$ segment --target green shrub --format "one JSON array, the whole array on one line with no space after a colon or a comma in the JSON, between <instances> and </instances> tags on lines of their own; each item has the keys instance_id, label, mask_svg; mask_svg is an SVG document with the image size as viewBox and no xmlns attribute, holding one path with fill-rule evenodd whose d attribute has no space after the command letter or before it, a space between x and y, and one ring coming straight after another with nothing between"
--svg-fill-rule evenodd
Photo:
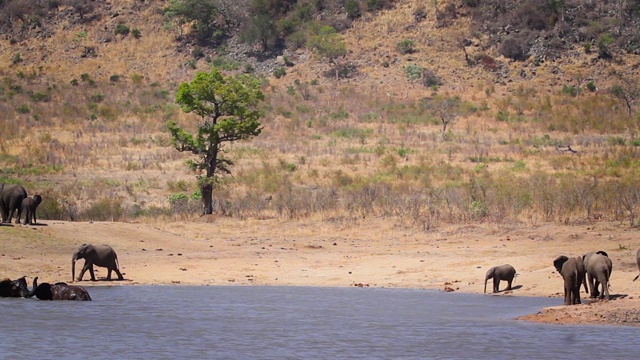
<instances>
[{"instance_id":1,"label":"green shrub","mask_svg":"<svg viewBox=\"0 0 640 360\"><path fill-rule=\"evenodd\" d=\"M121 35L125 36L129 34L130 30L130 29L127 25L120 23L119 23L116 25L115 32L116 35Z\"/></svg>"},{"instance_id":2,"label":"green shrub","mask_svg":"<svg viewBox=\"0 0 640 360\"><path fill-rule=\"evenodd\" d=\"M50 100L51 99L49 94L41 92L35 92L30 94L30 98L34 101L37 102L46 102Z\"/></svg>"},{"instance_id":3,"label":"green shrub","mask_svg":"<svg viewBox=\"0 0 640 360\"><path fill-rule=\"evenodd\" d=\"M30 110L29 106L25 104L20 104L16 109L17 112L21 114L26 114L30 112Z\"/></svg>"},{"instance_id":4,"label":"green shrub","mask_svg":"<svg viewBox=\"0 0 640 360\"><path fill-rule=\"evenodd\" d=\"M103 101L105 97L105 95L104 94L96 93L92 95L91 96L91 100L96 103L99 103Z\"/></svg>"},{"instance_id":5,"label":"green shrub","mask_svg":"<svg viewBox=\"0 0 640 360\"><path fill-rule=\"evenodd\" d=\"M415 52L415 41L410 39L405 39L401 41L396 45L396 50L402 54L410 54Z\"/></svg>"},{"instance_id":6,"label":"green shrub","mask_svg":"<svg viewBox=\"0 0 640 360\"><path fill-rule=\"evenodd\" d=\"M141 38L141 33L139 29L135 28L134 28L131 33L132 33L132 36L137 39Z\"/></svg>"},{"instance_id":7,"label":"green shrub","mask_svg":"<svg viewBox=\"0 0 640 360\"><path fill-rule=\"evenodd\" d=\"M347 0L344 5L345 11L347 15L350 19L354 19L359 17L361 15L360 12L360 6L358 0Z\"/></svg>"},{"instance_id":8,"label":"green shrub","mask_svg":"<svg viewBox=\"0 0 640 360\"><path fill-rule=\"evenodd\" d=\"M109 80L114 83L119 81L120 79L120 75L114 74L115 75L111 75Z\"/></svg>"},{"instance_id":9,"label":"green shrub","mask_svg":"<svg viewBox=\"0 0 640 360\"><path fill-rule=\"evenodd\" d=\"M19 53L17 53L13 55L11 59L12 64L17 64L22 61L21 54Z\"/></svg>"},{"instance_id":10,"label":"green shrub","mask_svg":"<svg viewBox=\"0 0 640 360\"><path fill-rule=\"evenodd\" d=\"M274 77L278 78L278 79L286 75L286 70L284 67L280 67L273 72Z\"/></svg>"}]
</instances>

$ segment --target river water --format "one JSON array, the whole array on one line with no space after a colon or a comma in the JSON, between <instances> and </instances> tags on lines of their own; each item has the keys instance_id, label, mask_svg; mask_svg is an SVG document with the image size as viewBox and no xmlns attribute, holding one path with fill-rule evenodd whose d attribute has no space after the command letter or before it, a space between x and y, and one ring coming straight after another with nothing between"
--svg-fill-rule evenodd
<instances>
[{"instance_id":1,"label":"river water","mask_svg":"<svg viewBox=\"0 0 640 360\"><path fill-rule=\"evenodd\" d=\"M0 359L73 359L77 358L116 359L516 359L597 358L626 359L637 358L640 351L640 327L545 325L512 320L516 316L535 312L546 306L561 305L563 299L510 296L490 296L409 289L225 286L114 286L88 288L94 302L42 301L35 299L0 299Z\"/></svg>"}]
</instances>

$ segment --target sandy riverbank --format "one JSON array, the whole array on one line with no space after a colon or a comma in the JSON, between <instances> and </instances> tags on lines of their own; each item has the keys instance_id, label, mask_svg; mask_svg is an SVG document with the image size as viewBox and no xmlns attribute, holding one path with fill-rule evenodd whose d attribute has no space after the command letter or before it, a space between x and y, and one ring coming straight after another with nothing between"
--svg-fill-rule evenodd
<instances>
[{"instance_id":1,"label":"sandy riverbank","mask_svg":"<svg viewBox=\"0 0 640 360\"><path fill-rule=\"evenodd\" d=\"M616 223L600 223L576 226L545 224L526 227L491 226L485 225L443 226L432 233L401 225L391 220L371 219L358 224L333 222L262 220L239 221L221 217L205 217L193 220L152 224L132 223L85 223L46 221L37 226L0 226L0 277L39 276L40 281L71 281L71 254L82 243L105 243L115 248L126 280L117 284L267 285L392 287L452 290L470 293L483 293L484 273L492 266L509 263L517 269L516 289L509 295L558 297L558 306L527 316L526 320L556 323L597 323L640 325L640 282L631 282L638 272L634 255L640 244L636 231ZM560 254L572 256L595 250L608 251L614 265L611 283L615 300L568 307L562 306L562 279L552 266L553 259ZM113 283L84 281L81 285L96 286ZM97 268L98 278L106 276L105 269Z\"/></svg>"}]
</instances>

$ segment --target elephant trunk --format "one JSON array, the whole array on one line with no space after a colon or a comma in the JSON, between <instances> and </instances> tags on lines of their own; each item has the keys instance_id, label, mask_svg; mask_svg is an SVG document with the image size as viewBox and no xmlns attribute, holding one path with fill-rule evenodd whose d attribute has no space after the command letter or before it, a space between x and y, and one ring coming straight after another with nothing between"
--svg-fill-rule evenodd
<instances>
[{"instance_id":1,"label":"elephant trunk","mask_svg":"<svg viewBox=\"0 0 640 360\"><path fill-rule=\"evenodd\" d=\"M74 282L75 276L75 262L76 264L75 254L73 259L72 257L72 277L71 282Z\"/></svg>"},{"instance_id":2,"label":"elephant trunk","mask_svg":"<svg viewBox=\"0 0 640 360\"><path fill-rule=\"evenodd\" d=\"M488 276L485 277L484 288L484 293L486 293L487 281L488 281L490 277Z\"/></svg>"},{"instance_id":3,"label":"elephant trunk","mask_svg":"<svg viewBox=\"0 0 640 360\"><path fill-rule=\"evenodd\" d=\"M22 295L25 298L30 298L34 296L37 286L38 286L37 281L38 277L34 277L33 281L33 285L31 290Z\"/></svg>"}]
</instances>

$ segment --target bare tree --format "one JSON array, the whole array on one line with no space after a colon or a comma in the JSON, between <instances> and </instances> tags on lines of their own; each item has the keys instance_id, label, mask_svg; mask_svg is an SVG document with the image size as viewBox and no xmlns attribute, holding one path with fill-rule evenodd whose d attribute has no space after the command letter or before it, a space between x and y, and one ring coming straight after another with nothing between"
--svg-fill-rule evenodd
<instances>
[{"instance_id":1,"label":"bare tree","mask_svg":"<svg viewBox=\"0 0 640 360\"><path fill-rule=\"evenodd\" d=\"M450 125L463 113L461 98L457 97L440 97L424 99L425 105L440 121L442 125L442 129L440 139L443 143L445 141L447 128Z\"/></svg>"}]
</instances>

